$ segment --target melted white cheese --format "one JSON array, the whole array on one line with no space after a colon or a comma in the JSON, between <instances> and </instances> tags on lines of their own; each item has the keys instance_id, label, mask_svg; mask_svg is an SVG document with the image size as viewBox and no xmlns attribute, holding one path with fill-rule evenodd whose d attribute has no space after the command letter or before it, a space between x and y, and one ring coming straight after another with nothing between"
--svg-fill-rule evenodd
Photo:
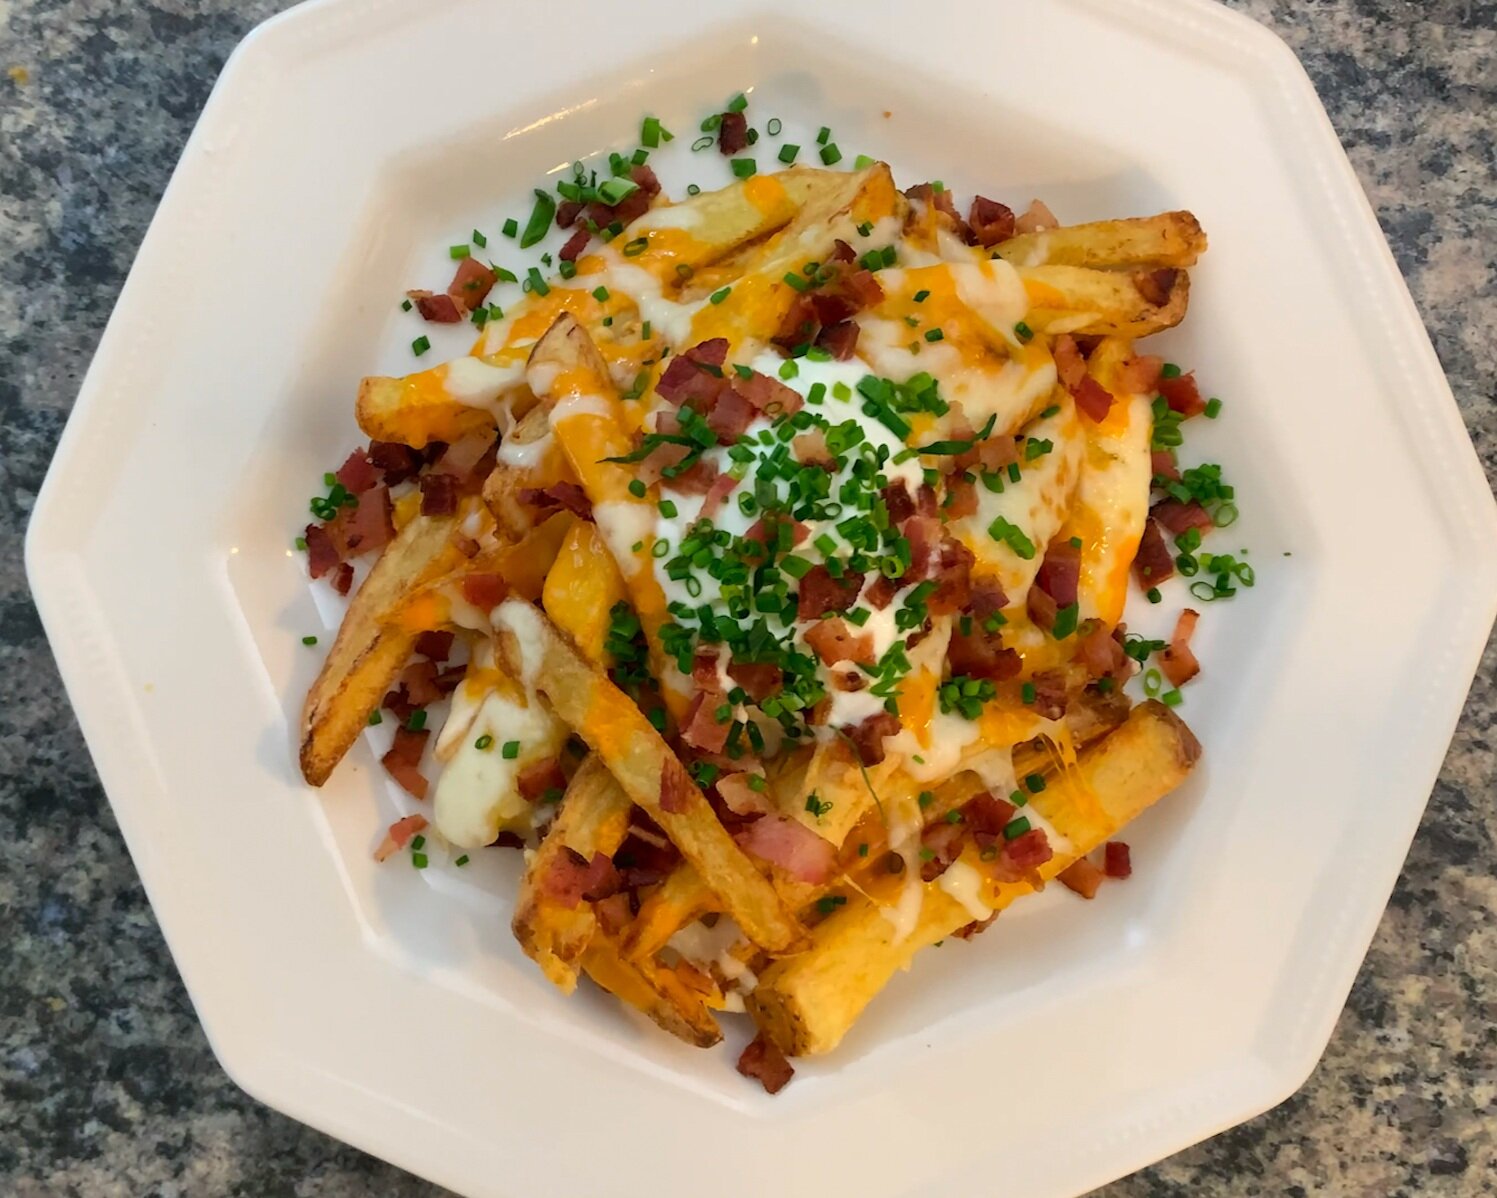
<instances>
[{"instance_id":1,"label":"melted white cheese","mask_svg":"<svg viewBox=\"0 0 1497 1198\"><path fill-rule=\"evenodd\" d=\"M497 462L516 469L534 469L543 463L555 445L553 433L548 430L544 435L532 441L524 442L512 437L507 437L502 440L497 455Z\"/></svg>"},{"instance_id":2,"label":"melted white cheese","mask_svg":"<svg viewBox=\"0 0 1497 1198\"><path fill-rule=\"evenodd\" d=\"M986 920L992 913L992 908L982 901L983 877L975 868L963 861L958 860L952 863L940 876L937 883L940 889L963 906L975 922Z\"/></svg>"},{"instance_id":3,"label":"melted white cheese","mask_svg":"<svg viewBox=\"0 0 1497 1198\"><path fill-rule=\"evenodd\" d=\"M539 613L528 601L516 598L508 598L492 611L491 618L496 629L509 632L514 639L517 649L520 681L527 691L533 690L537 684L544 662L544 639L546 634Z\"/></svg>"},{"instance_id":4,"label":"melted white cheese","mask_svg":"<svg viewBox=\"0 0 1497 1198\"><path fill-rule=\"evenodd\" d=\"M472 848L491 844L504 825L527 821L531 806L519 793L516 779L530 765L558 756L570 731L537 697L522 702L496 690L488 693L438 780L434 794L434 813L437 830L456 846ZM501 751L504 742L519 741L520 747L517 757L508 760ZM486 735L492 738L488 748L478 749L478 739Z\"/></svg>"},{"instance_id":5,"label":"melted white cheese","mask_svg":"<svg viewBox=\"0 0 1497 1198\"><path fill-rule=\"evenodd\" d=\"M497 411L508 393L524 382L525 377L523 360L507 365L495 365L475 357L456 358L445 366L444 384L446 392L453 400L465 406Z\"/></svg>"}]
</instances>

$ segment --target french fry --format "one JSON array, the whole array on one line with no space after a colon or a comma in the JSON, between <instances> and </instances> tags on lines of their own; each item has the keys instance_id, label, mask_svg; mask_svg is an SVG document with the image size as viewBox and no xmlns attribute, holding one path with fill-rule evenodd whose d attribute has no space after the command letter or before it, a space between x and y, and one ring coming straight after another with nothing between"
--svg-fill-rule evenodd
<instances>
[{"instance_id":1,"label":"french fry","mask_svg":"<svg viewBox=\"0 0 1497 1198\"><path fill-rule=\"evenodd\" d=\"M1176 326L1184 318L1188 304L1189 278L1187 271L1177 272L1164 304L1152 304L1140 291L1134 274L1065 265L1017 267L1029 298L1030 310L1025 322L1037 333L1105 334L1138 338Z\"/></svg>"},{"instance_id":2,"label":"french fry","mask_svg":"<svg viewBox=\"0 0 1497 1198\"><path fill-rule=\"evenodd\" d=\"M602 534L622 576L649 643L653 675L661 682L666 704L679 719L690 695L674 661L663 652L658 631L668 619L665 595L649 564L654 513L649 498L630 490L635 474L625 465L608 459L625 457L635 448L624 427L618 394L590 336L576 321L564 315L548 330L532 352L528 375L534 392L549 411L553 431L595 509L606 506L609 516Z\"/></svg>"},{"instance_id":3,"label":"french fry","mask_svg":"<svg viewBox=\"0 0 1497 1198\"><path fill-rule=\"evenodd\" d=\"M567 908L549 899L540 883L561 853L570 848L589 861L597 851L612 856L626 836L632 804L597 756L588 757L571 780L556 819L528 865L521 882L512 929L523 949L564 993L571 993L576 983L578 965L598 926L590 904Z\"/></svg>"},{"instance_id":4,"label":"french fry","mask_svg":"<svg viewBox=\"0 0 1497 1198\"><path fill-rule=\"evenodd\" d=\"M622 940L623 952L630 958L651 957L662 949L673 935L694 920L718 907L717 897L689 863L682 863L641 902L639 913L630 924Z\"/></svg>"},{"instance_id":5,"label":"french fry","mask_svg":"<svg viewBox=\"0 0 1497 1198\"><path fill-rule=\"evenodd\" d=\"M611 621L611 609L626 596L626 588L613 558L594 524L578 520L573 525L546 577L541 603L553 622L568 635L583 655L594 665L607 666L604 647Z\"/></svg>"},{"instance_id":6,"label":"french fry","mask_svg":"<svg viewBox=\"0 0 1497 1198\"><path fill-rule=\"evenodd\" d=\"M501 658L523 680L543 692L556 712L601 758L627 795L655 820L716 893L725 908L753 941L772 953L793 952L804 940L804 931L776 893L723 828L704 796L636 705L567 643L540 611L521 601L509 598L495 612Z\"/></svg>"},{"instance_id":7,"label":"french fry","mask_svg":"<svg viewBox=\"0 0 1497 1198\"><path fill-rule=\"evenodd\" d=\"M1128 391L1121 380L1123 368L1133 355L1131 341L1110 337L1102 340L1088 358L1087 370L1115 400L1104 421L1083 421L1085 443L1074 504L1060 537L1079 536L1082 545L1078 596L1081 620L1098 618L1110 628L1121 619L1128 592L1131 565L1136 555L1148 514L1152 462L1150 450L1152 423L1150 396Z\"/></svg>"},{"instance_id":8,"label":"french fry","mask_svg":"<svg viewBox=\"0 0 1497 1198\"><path fill-rule=\"evenodd\" d=\"M922 885L922 906L914 930L901 941L876 904L854 893L844 906L812 929L812 947L800 955L772 963L746 1002L759 1028L789 1055L815 1055L833 1050L862 1011L899 969L907 967L917 953L974 921L974 912L944 889L940 879ZM1199 744L1182 721L1163 705L1151 700L1135 708L1121 728L1080 754L1077 765L1031 798L1031 803L1071 844L1038 870L1039 880L1047 881L1092 850L1185 779L1200 754ZM993 883L983 902L995 912L1035 889L1033 882ZM977 854L969 850L951 868L982 868Z\"/></svg>"},{"instance_id":9,"label":"french fry","mask_svg":"<svg viewBox=\"0 0 1497 1198\"><path fill-rule=\"evenodd\" d=\"M584 954L583 963L590 977L599 985L646 1015L664 1030L697 1047L710 1047L721 1041L721 1031L709 1009L704 992L688 984L680 973L653 960L625 959L612 939L600 931L594 937Z\"/></svg>"},{"instance_id":10,"label":"french fry","mask_svg":"<svg viewBox=\"0 0 1497 1198\"><path fill-rule=\"evenodd\" d=\"M1165 267L1184 268L1194 265L1207 248L1207 238L1193 214L1187 211L1172 211L1149 217L1099 221L1015 236L995 247L994 254L1020 267L1059 265L1098 268L1135 267Z\"/></svg>"},{"instance_id":11,"label":"french fry","mask_svg":"<svg viewBox=\"0 0 1497 1198\"><path fill-rule=\"evenodd\" d=\"M442 622L431 606L406 603L433 577L454 566L461 556L451 542L456 518L419 516L411 520L387 547L352 600L333 645L303 707L299 757L304 778L312 785L321 786L366 726L370 715L405 663L417 634Z\"/></svg>"},{"instance_id":12,"label":"french fry","mask_svg":"<svg viewBox=\"0 0 1497 1198\"><path fill-rule=\"evenodd\" d=\"M483 485L483 498L496 522L497 535L508 541L518 541L538 524L537 508L520 500L520 492L527 489L542 489L558 482L576 482L575 476L551 433L548 412L538 404L525 414L501 443L499 459Z\"/></svg>"},{"instance_id":13,"label":"french fry","mask_svg":"<svg viewBox=\"0 0 1497 1198\"><path fill-rule=\"evenodd\" d=\"M522 363L498 365L467 357L401 378L370 376L361 381L355 403L355 414L361 430L373 440L395 441L420 449L432 441L456 441L469 432L496 427L495 412L501 404L509 404L512 417L518 419L531 404L523 392Z\"/></svg>"}]
</instances>

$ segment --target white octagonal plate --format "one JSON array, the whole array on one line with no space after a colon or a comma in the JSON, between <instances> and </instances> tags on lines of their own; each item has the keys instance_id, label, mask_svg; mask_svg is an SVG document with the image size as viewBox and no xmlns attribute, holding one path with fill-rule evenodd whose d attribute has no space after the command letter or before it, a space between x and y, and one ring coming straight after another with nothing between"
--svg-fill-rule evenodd
<instances>
[{"instance_id":1,"label":"white octagonal plate","mask_svg":"<svg viewBox=\"0 0 1497 1198\"><path fill-rule=\"evenodd\" d=\"M933 1L916 12L887 0L718 4L641 0L589 32L591 7L414 0L317 0L262 26L231 59L184 154L91 368L32 520L26 553L35 595L104 784L213 1048L234 1079L267 1104L470 1195L784 1193L1073 1195L1259 1112L1295 1090L1320 1054L1390 890L1442 757L1497 602L1497 522L1491 497L1423 329L1323 111L1295 58L1261 27L1201 0ZM1211 234L1186 325L1160 341L1171 356L1200 366L1229 407L1198 443L1234 473L1259 584L1202 627L1206 677L1188 709L1207 756L1186 790L1136 827L1136 879L1090 905L1046 894L970 945L949 945L896 982L838 1052L772 1100L732 1073L730 1049L700 1054L639 1026L600 1000L558 996L511 942L505 864L463 873L374 867L368 848L396 802L364 746L321 794L306 789L293 766L293 721L316 662L299 637L326 624L287 545L318 477L357 439L350 398L360 375L404 369L413 328L390 300L440 270L440 246L519 208L531 185L561 163L628 143L646 110L680 129L746 88L759 112L835 127L843 145L889 160L904 183L932 177L1019 201L1041 194L1069 221L1191 207Z\"/></svg>"}]
</instances>

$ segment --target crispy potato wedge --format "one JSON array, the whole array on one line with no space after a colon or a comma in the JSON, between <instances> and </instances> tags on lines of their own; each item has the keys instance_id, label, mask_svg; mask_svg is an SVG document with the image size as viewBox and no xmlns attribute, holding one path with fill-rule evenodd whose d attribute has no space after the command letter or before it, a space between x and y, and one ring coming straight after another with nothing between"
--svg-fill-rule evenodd
<instances>
[{"instance_id":1,"label":"crispy potato wedge","mask_svg":"<svg viewBox=\"0 0 1497 1198\"><path fill-rule=\"evenodd\" d=\"M440 623L429 618L435 610L424 605L406 606L431 578L452 567L461 556L451 543L456 518L418 516L411 520L386 548L353 599L326 660L307 697L302 716L299 764L309 784L320 787L366 726L369 717L405 663L417 634Z\"/></svg>"},{"instance_id":2,"label":"crispy potato wedge","mask_svg":"<svg viewBox=\"0 0 1497 1198\"><path fill-rule=\"evenodd\" d=\"M604 647L610 625L612 608L626 597L626 588L613 558L593 523L578 520L573 525L547 575L542 595L542 605L554 623L567 634L583 655L596 666L609 666Z\"/></svg>"},{"instance_id":3,"label":"crispy potato wedge","mask_svg":"<svg viewBox=\"0 0 1497 1198\"><path fill-rule=\"evenodd\" d=\"M704 796L638 707L562 637L546 617L532 605L510 598L494 611L501 657L522 680L543 692L556 712L605 763L626 794L659 824L753 941L772 953L791 952L803 942L804 932L795 917L722 826Z\"/></svg>"},{"instance_id":4,"label":"crispy potato wedge","mask_svg":"<svg viewBox=\"0 0 1497 1198\"><path fill-rule=\"evenodd\" d=\"M1016 236L995 246L994 254L1020 267L1059 265L1096 268L1139 267L1147 266L1184 268L1194 265L1207 248L1207 238L1195 216L1189 211L1172 211L1149 217L1099 221Z\"/></svg>"},{"instance_id":5,"label":"crispy potato wedge","mask_svg":"<svg viewBox=\"0 0 1497 1198\"><path fill-rule=\"evenodd\" d=\"M747 1004L759 1027L788 1055L814 1055L833 1050L862 1011L897 971L908 966L916 953L974 921L973 911L946 891L939 880L922 885L922 907L914 931L901 941L877 905L854 892L845 905L812 929L812 948L800 955L775 962L763 973ZM1075 768L1056 779L1030 802L1071 844L1037 871L1041 883L1056 876L1182 782L1200 755L1200 745L1182 721L1163 705L1150 700L1134 709L1123 726L1080 754ZM995 913L1036 888L1033 881L990 883L985 902ZM954 866L981 869L979 856L969 848Z\"/></svg>"},{"instance_id":6,"label":"crispy potato wedge","mask_svg":"<svg viewBox=\"0 0 1497 1198\"><path fill-rule=\"evenodd\" d=\"M508 405L512 416L517 419L533 405L523 393L523 374L519 364L494 365L473 357L445 364L401 378L370 376L361 380L354 409L361 430L372 439L398 442L420 449L432 441L454 442L469 432L496 427L495 413L501 402Z\"/></svg>"},{"instance_id":7,"label":"crispy potato wedge","mask_svg":"<svg viewBox=\"0 0 1497 1198\"><path fill-rule=\"evenodd\" d=\"M1138 338L1176 326L1184 318L1188 304L1189 276L1184 270L1176 273L1165 303L1155 305L1144 297L1133 274L1065 265L1016 267L1031 302L1026 321L1034 331L1051 334L1070 333L1110 335Z\"/></svg>"}]
</instances>

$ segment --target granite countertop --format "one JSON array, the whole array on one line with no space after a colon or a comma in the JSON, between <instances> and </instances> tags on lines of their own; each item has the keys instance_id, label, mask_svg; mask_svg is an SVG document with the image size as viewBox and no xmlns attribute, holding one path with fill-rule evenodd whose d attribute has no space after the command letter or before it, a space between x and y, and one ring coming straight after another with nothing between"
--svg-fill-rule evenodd
<instances>
[{"instance_id":1,"label":"granite countertop","mask_svg":"<svg viewBox=\"0 0 1497 1198\"><path fill-rule=\"evenodd\" d=\"M430 1196L442 1191L266 1109L235 1088L214 1061L172 964L80 739L23 579L23 528L85 368L170 172L224 59L247 29L286 5L280 0L0 0L0 711L0 898L8 945L0 981L0 1192L30 1198L70 1195ZM1497 1195L1497 642L1490 643L1410 857L1326 1054L1305 1087L1276 1110L1097 1193L1112 1198L1183 1194L1368 1196ZM1497 10L1495 0L1232 0L1285 37L1307 65L1406 275L1490 477L1497 478Z\"/></svg>"}]
</instances>

